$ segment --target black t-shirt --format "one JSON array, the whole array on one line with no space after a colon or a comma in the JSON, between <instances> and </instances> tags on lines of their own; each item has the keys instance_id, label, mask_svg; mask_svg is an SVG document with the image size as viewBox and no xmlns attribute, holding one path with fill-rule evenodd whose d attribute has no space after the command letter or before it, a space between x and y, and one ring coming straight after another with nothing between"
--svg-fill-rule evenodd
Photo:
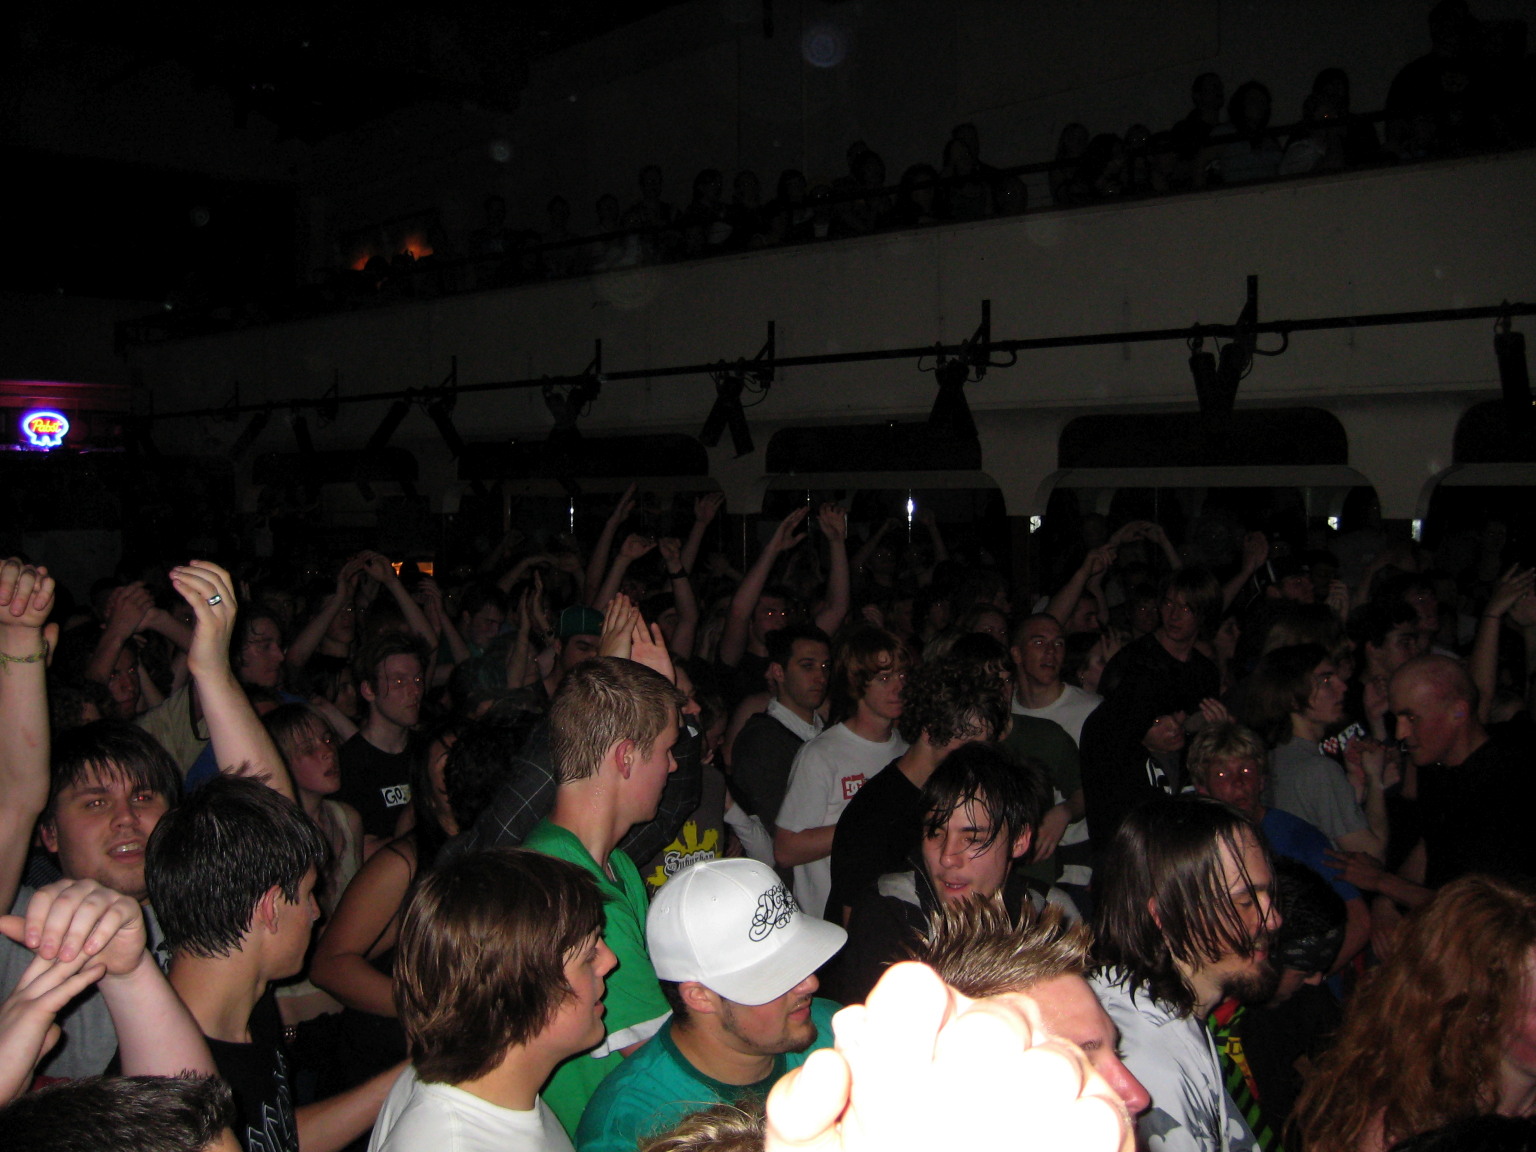
<instances>
[{"instance_id":1,"label":"black t-shirt","mask_svg":"<svg viewBox=\"0 0 1536 1152\"><path fill-rule=\"evenodd\" d=\"M760 817L771 833L784 797L793 760L805 742L780 721L765 713L758 713L748 718L733 743L730 783L733 795L746 813Z\"/></svg>"},{"instance_id":2,"label":"black t-shirt","mask_svg":"<svg viewBox=\"0 0 1536 1152\"><path fill-rule=\"evenodd\" d=\"M237 1114L235 1132L245 1152L299 1152L299 1143L289 1080L287 1057L281 1043L281 1025L274 998L270 990L257 1003L250 1020L250 1043L234 1043L205 1037L218 1073L230 1085Z\"/></svg>"},{"instance_id":3,"label":"black t-shirt","mask_svg":"<svg viewBox=\"0 0 1536 1152\"><path fill-rule=\"evenodd\" d=\"M848 804L837 820L831 855L831 884L825 918L834 923L843 923L843 907L849 907L884 874L901 870L917 843L922 824L923 810L921 790L896 767L898 761L893 761L867 781Z\"/></svg>"},{"instance_id":4,"label":"black t-shirt","mask_svg":"<svg viewBox=\"0 0 1536 1152\"><path fill-rule=\"evenodd\" d=\"M1138 682L1156 684L1177 708L1190 713L1198 711L1201 701L1207 698L1218 698L1220 694L1220 674L1214 663L1198 650L1191 651L1188 661L1181 661L1166 650L1153 632L1124 646L1107 665L1101 677L1101 689L1107 697L1120 693Z\"/></svg>"},{"instance_id":5,"label":"black t-shirt","mask_svg":"<svg viewBox=\"0 0 1536 1152\"><path fill-rule=\"evenodd\" d=\"M748 697L768 690L766 675L771 662L766 655L755 655L749 651L743 653L735 668L726 668L726 675L722 678L728 694L728 704L733 708Z\"/></svg>"},{"instance_id":6,"label":"black t-shirt","mask_svg":"<svg viewBox=\"0 0 1536 1152\"><path fill-rule=\"evenodd\" d=\"M1536 808L1536 748L1501 733L1494 735L1459 766L1436 765L1421 769L1418 811L1426 847L1426 884L1436 888L1469 873L1485 873L1507 879L1536 879L1536 837L1531 834L1530 815Z\"/></svg>"},{"instance_id":7,"label":"black t-shirt","mask_svg":"<svg viewBox=\"0 0 1536 1152\"><path fill-rule=\"evenodd\" d=\"M342 745L339 755L341 785L334 798L352 805L360 813L365 834L376 837L393 837L398 818L411 801L411 782L416 759L424 751L415 735L409 736L405 752L389 753L376 748L359 732Z\"/></svg>"}]
</instances>

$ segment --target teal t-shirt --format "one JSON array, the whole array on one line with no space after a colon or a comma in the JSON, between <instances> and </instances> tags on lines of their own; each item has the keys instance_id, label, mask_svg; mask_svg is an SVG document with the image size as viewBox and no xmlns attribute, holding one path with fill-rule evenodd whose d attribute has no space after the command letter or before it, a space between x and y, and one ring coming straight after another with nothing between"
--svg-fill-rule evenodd
<instances>
[{"instance_id":1,"label":"teal t-shirt","mask_svg":"<svg viewBox=\"0 0 1536 1152\"><path fill-rule=\"evenodd\" d=\"M646 948L645 926L647 902L644 885L632 860L618 849L609 856L611 879L572 832L545 819L531 831L521 847L574 863L592 874L605 900L604 941L617 957L618 965L607 977L604 1002L610 1053L599 1058L585 1053L562 1062L542 1091L542 1098L573 1137L585 1106L605 1076L624 1061L618 1050L646 1037L643 1027L636 1035L628 1031L666 1016L670 1010L663 997Z\"/></svg>"},{"instance_id":2,"label":"teal t-shirt","mask_svg":"<svg viewBox=\"0 0 1536 1152\"><path fill-rule=\"evenodd\" d=\"M705 1076L686 1060L672 1039L669 1025L604 1078L586 1109L576 1136L577 1152L634 1152L643 1139L668 1131L685 1116L718 1103L735 1103L747 1098L765 1099L773 1084L788 1071L803 1064L810 1052L833 1044L831 1020L840 1005L818 997L812 1001L811 1017L817 1028L817 1038L805 1051L777 1056L771 1075L752 1085L730 1085Z\"/></svg>"}]
</instances>

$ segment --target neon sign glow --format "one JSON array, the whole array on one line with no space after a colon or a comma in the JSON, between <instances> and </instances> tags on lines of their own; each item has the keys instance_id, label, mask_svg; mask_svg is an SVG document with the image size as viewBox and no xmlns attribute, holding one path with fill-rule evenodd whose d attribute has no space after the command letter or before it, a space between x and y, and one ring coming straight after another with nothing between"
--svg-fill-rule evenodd
<instances>
[{"instance_id":1,"label":"neon sign glow","mask_svg":"<svg viewBox=\"0 0 1536 1152\"><path fill-rule=\"evenodd\" d=\"M49 410L35 410L25 414L21 419L21 430L32 447L44 450L59 447L70 428L69 421L60 413Z\"/></svg>"}]
</instances>

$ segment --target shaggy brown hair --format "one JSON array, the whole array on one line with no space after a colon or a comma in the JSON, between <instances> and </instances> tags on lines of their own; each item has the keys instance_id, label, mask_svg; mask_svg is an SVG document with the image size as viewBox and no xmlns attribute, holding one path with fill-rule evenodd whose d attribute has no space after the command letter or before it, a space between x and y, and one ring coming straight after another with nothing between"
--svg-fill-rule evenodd
<instances>
[{"instance_id":1,"label":"shaggy brown hair","mask_svg":"<svg viewBox=\"0 0 1536 1152\"><path fill-rule=\"evenodd\" d=\"M604 927L603 898L591 876L574 864L523 849L495 849L464 856L422 876L403 918L393 976L395 1002L413 1065L421 1081L455 1084L483 1076L501 1063L510 1047L526 1044L546 1028L572 991L563 973L571 955L601 935Z\"/></svg>"},{"instance_id":2,"label":"shaggy brown hair","mask_svg":"<svg viewBox=\"0 0 1536 1152\"><path fill-rule=\"evenodd\" d=\"M1353 1152L1371 1142L1384 1149L1405 1138L1463 1118L1497 1111L1499 1063L1513 1032L1523 1024L1530 981L1529 968L1536 945L1536 891L1491 877L1472 874L1448 884L1403 923L1389 958L1367 976L1353 995L1337 1039L1308 1081L1293 1116L1309 1152Z\"/></svg>"}]
</instances>

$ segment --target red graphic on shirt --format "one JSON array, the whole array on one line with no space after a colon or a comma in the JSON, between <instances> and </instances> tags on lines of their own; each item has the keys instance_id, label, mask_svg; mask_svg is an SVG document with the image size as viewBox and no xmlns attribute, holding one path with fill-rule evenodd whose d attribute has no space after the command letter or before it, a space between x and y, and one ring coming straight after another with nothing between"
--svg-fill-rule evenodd
<instances>
[{"instance_id":1,"label":"red graphic on shirt","mask_svg":"<svg viewBox=\"0 0 1536 1152\"><path fill-rule=\"evenodd\" d=\"M864 784L866 779L865 775L861 773L841 778L842 797L845 802L851 800Z\"/></svg>"}]
</instances>

